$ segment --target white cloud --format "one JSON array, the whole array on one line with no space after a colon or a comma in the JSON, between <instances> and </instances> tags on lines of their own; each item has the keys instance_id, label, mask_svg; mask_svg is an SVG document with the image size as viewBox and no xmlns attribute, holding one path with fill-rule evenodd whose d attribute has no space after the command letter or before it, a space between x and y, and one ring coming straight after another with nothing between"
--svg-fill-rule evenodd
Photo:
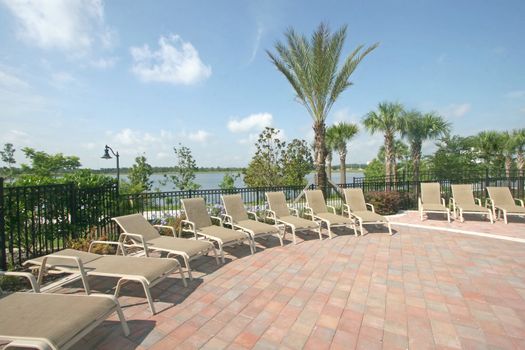
<instances>
[{"instance_id":1,"label":"white cloud","mask_svg":"<svg viewBox=\"0 0 525 350\"><path fill-rule=\"evenodd\" d=\"M509 92L505 95L508 98L514 99L518 99L525 98L525 90L517 90Z\"/></svg>"},{"instance_id":2,"label":"white cloud","mask_svg":"<svg viewBox=\"0 0 525 350\"><path fill-rule=\"evenodd\" d=\"M23 80L12 74L4 71L0 70L0 87L8 88L13 89L24 89L29 87L29 84Z\"/></svg>"},{"instance_id":3,"label":"white cloud","mask_svg":"<svg viewBox=\"0 0 525 350\"><path fill-rule=\"evenodd\" d=\"M199 130L191 134L190 132L188 135L188 139L191 139L189 140L197 142L201 143L205 143L211 135L210 133L203 130Z\"/></svg>"},{"instance_id":4,"label":"white cloud","mask_svg":"<svg viewBox=\"0 0 525 350\"><path fill-rule=\"evenodd\" d=\"M113 145L109 145L122 154L131 155L135 155L141 153L152 153L165 152L175 145L176 137L171 131L161 130L157 133L153 134L152 133L140 130L134 130L127 127L116 132L111 131L107 131L106 134L107 139L110 140Z\"/></svg>"},{"instance_id":5,"label":"white cloud","mask_svg":"<svg viewBox=\"0 0 525 350\"><path fill-rule=\"evenodd\" d=\"M254 60L257 54L260 44L260 43L264 30L263 26L259 23L257 28L257 32L253 48L251 56L249 60L248 64L251 64Z\"/></svg>"},{"instance_id":6,"label":"white cloud","mask_svg":"<svg viewBox=\"0 0 525 350\"><path fill-rule=\"evenodd\" d=\"M28 43L46 49L55 48L72 53L83 55L97 44L106 47L110 46L114 35L107 27L104 22L104 9L102 0L55 0L51 1L31 0L1 0L18 21L18 36Z\"/></svg>"},{"instance_id":7,"label":"white cloud","mask_svg":"<svg viewBox=\"0 0 525 350\"><path fill-rule=\"evenodd\" d=\"M2 139L6 142L7 142L20 145L20 144L24 145L29 143L30 139L29 135L26 132L14 129L8 131L3 135Z\"/></svg>"},{"instance_id":8,"label":"white cloud","mask_svg":"<svg viewBox=\"0 0 525 350\"><path fill-rule=\"evenodd\" d=\"M176 84L190 85L206 79L211 75L212 71L210 66L203 63L200 58L198 52L191 43L183 41L181 37L177 35L171 35L167 37L161 36L159 40L159 49L152 52L147 44L141 47L131 47L130 51L134 61L132 69L133 73L140 79L145 82L160 82Z\"/></svg>"},{"instance_id":9,"label":"white cloud","mask_svg":"<svg viewBox=\"0 0 525 350\"><path fill-rule=\"evenodd\" d=\"M51 84L56 87L60 88L65 86L76 82L75 78L70 74L66 72L56 72L51 75Z\"/></svg>"},{"instance_id":10,"label":"white cloud","mask_svg":"<svg viewBox=\"0 0 525 350\"><path fill-rule=\"evenodd\" d=\"M333 117L333 123L336 124L343 122L348 122L357 123L360 117L356 114L352 113L351 114L349 108L344 108L334 112Z\"/></svg>"},{"instance_id":11,"label":"white cloud","mask_svg":"<svg viewBox=\"0 0 525 350\"><path fill-rule=\"evenodd\" d=\"M447 117L461 117L463 116L470 111L471 107L472 106L468 103L464 103L460 104L452 104L448 106L447 106L441 110L441 114L442 114Z\"/></svg>"},{"instance_id":12,"label":"white cloud","mask_svg":"<svg viewBox=\"0 0 525 350\"><path fill-rule=\"evenodd\" d=\"M15 118L16 117L25 117L25 113L30 112L39 111L41 114L49 109L49 101L45 98L35 93L29 83L12 73L13 70L8 67L0 66L0 108L3 117Z\"/></svg>"},{"instance_id":13,"label":"white cloud","mask_svg":"<svg viewBox=\"0 0 525 350\"><path fill-rule=\"evenodd\" d=\"M252 114L246 117L239 120L233 119L229 121L227 126L230 131L234 133L246 132L254 130L257 131L261 130L267 126L271 126L273 118L270 113L259 113L257 114Z\"/></svg>"},{"instance_id":14,"label":"white cloud","mask_svg":"<svg viewBox=\"0 0 525 350\"><path fill-rule=\"evenodd\" d=\"M112 68L116 63L118 59L119 58L113 57L110 57L106 58L100 58L92 60L91 60L90 64L91 66L102 70Z\"/></svg>"}]
</instances>

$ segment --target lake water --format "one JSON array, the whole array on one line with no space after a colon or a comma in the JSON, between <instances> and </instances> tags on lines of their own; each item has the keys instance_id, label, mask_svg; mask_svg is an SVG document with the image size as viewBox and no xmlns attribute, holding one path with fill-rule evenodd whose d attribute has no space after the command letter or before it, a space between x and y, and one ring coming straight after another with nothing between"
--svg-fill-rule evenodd
<instances>
[{"instance_id":1,"label":"lake water","mask_svg":"<svg viewBox=\"0 0 525 350\"><path fill-rule=\"evenodd\" d=\"M218 189L221 182L226 172L200 172L196 174L196 178L195 182L201 185L202 189ZM164 179L163 174L153 174L150 178L153 182L152 190L156 190L157 188L161 191L169 191L176 190L173 188L173 184L168 183L166 186L162 186L159 181ZM347 172L347 182L351 182L353 177L362 177L364 173L360 172ZM332 179L335 183L339 183L340 176L339 175L339 171L332 171ZM235 181L235 187L246 187L241 177ZM307 174L308 181L313 181L314 173ZM125 174L120 176L121 178L127 180L127 175Z\"/></svg>"}]
</instances>

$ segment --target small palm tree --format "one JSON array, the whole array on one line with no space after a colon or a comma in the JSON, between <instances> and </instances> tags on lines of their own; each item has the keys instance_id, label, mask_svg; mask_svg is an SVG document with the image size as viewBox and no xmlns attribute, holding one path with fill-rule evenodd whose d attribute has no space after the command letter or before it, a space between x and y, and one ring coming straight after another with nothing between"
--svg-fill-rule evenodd
<instances>
[{"instance_id":1,"label":"small palm tree","mask_svg":"<svg viewBox=\"0 0 525 350\"><path fill-rule=\"evenodd\" d=\"M382 132L384 136L385 158L385 173L387 181L389 182L392 174L392 166L395 161L394 146L394 142L395 134L401 130L401 118L404 112L403 106L398 103L381 102L383 103L379 103L377 111L371 111L365 116L362 122L366 129L372 134L379 132Z\"/></svg>"},{"instance_id":2,"label":"small palm tree","mask_svg":"<svg viewBox=\"0 0 525 350\"><path fill-rule=\"evenodd\" d=\"M504 138L501 133L497 131L490 130L488 131L483 131L477 134L474 138L475 149L477 150L478 156L482 159L487 170L489 170L494 167L496 170L501 169L504 157L502 151L505 146L505 142Z\"/></svg>"},{"instance_id":3,"label":"small palm tree","mask_svg":"<svg viewBox=\"0 0 525 350\"><path fill-rule=\"evenodd\" d=\"M398 166L399 161L405 161L405 166L404 171L408 171L408 159L410 155L409 148L401 139L395 139L394 141L393 152L394 154L392 166L392 173L395 179L397 172ZM385 149L384 145L380 147L378 154L376 158L384 160L385 158Z\"/></svg>"},{"instance_id":4,"label":"small palm tree","mask_svg":"<svg viewBox=\"0 0 525 350\"><path fill-rule=\"evenodd\" d=\"M441 116L433 113L427 113L423 114L417 111L410 111L405 114L402 119L401 133L409 142L411 150L411 155L413 166L413 180L418 182L422 149L422 145L424 141L438 138L447 134L450 132L450 124L444 120Z\"/></svg>"},{"instance_id":5,"label":"small palm tree","mask_svg":"<svg viewBox=\"0 0 525 350\"><path fill-rule=\"evenodd\" d=\"M349 78L363 58L379 45L375 44L365 49L363 45L358 46L339 66L340 55L346 36L347 26L343 27L332 34L326 24L321 23L309 41L304 35L297 34L292 28L285 33L286 44L279 42L275 45L276 54L266 51L274 65L287 79L295 91L297 100L304 106L314 121L313 128L315 135L315 148L314 153L317 158L315 162L317 175L317 183L324 190L326 186L326 179L325 162L326 158L325 135L325 121L333 105L342 92L352 85Z\"/></svg>"},{"instance_id":6,"label":"small palm tree","mask_svg":"<svg viewBox=\"0 0 525 350\"><path fill-rule=\"evenodd\" d=\"M332 127L328 127L326 130L325 137L326 159L326 165L327 177L330 181L332 178L332 161L333 157L332 156L335 149L335 139L336 137L334 129Z\"/></svg>"},{"instance_id":7,"label":"small palm tree","mask_svg":"<svg viewBox=\"0 0 525 350\"><path fill-rule=\"evenodd\" d=\"M506 177L510 179L511 173L512 165L514 158L514 156L517 152L517 140L512 134L507 131L501 133L503 148L503 152L505 171Z\"/></svg>"},{"instance_id":8,"label":"small palm tree","mask_svg":"<svg viewBox=\"0 0 525 350\"><path fill-rule=\"evenodd\" d=\"M347 148L347 144L351 139L355 137L359 130L357 124L341 122L331 126L327 130L327 135L330 135L331 141L333 144L335 150L339 153L340 163L340 184L346 184L346 164Z\"/></svg>"}]
</instances>

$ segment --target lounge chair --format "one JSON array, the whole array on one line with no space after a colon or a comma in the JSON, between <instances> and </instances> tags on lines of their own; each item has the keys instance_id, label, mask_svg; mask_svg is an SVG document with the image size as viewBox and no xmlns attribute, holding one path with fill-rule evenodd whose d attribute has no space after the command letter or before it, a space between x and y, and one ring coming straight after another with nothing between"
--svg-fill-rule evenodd
<instances>
[{"instance_id":1,"label":"lounge chair","mask_svg":"<svg viewBox=\"0 0 525 350\"><path fill-rule=\"evenodd\" d=\"M176 259L170 259L109 255L102 255L70 249L66 249L45 256L29 260L23 263L26 266L39 267L38 284L42 283L43 277L46 271L50 270L56 273L60 273L79 274L83 284L86 294L90 294L91 292L87 277L89 276L110 277L119 278L116 287L114 296L118 297L121 288L124 283L131 281L137 282L141 284L143 288L152 314L156 313L152 297L151 298L150 288L159 283L176 270L180 271L185 287L186 283L180 264Z\"/></svg>"},{"instance_id":2,"label":"lounge chair","mask_svg":"<svg viewBox=\"0 0 525 350\"><path fill-rule=\"evenodd\" d=\"M464 222L464 218L463 214L467 213L472 214L477 214L486 215L492 224L493 222L493 217L491 209L481 206L481 199L477 198L474 198L472 184L451 184L452 192L452 197L450 199L453 209L454 218L457 218L459 213L460 222Z\"/></svg>"},{"instance_id":3,"label":"lounge chair","mask_svg":"<svg viewBox=\"0 0 525 350\"><path fill-rule=\"evenodd\" d=\"M246 210L242 198L239 194L234 194L230 195L223 195L221 196L226 213L224 216L225 220L224 219L225 224L233 226L232 228L241 230L249 234L252 240L252 244L255 251L255 239L258 238L276 235L279 239L281 246L283 246L283 237L285 233L281 234L280 229L277 225L272 225L259 221L256 213ZM249 219L249 215L253 215L254 220Z\"/></svg>"},{"instance_id":4,"label":"lounge chair","mask_svg":"<svg viewBox=\"0 0 525 350\"><path fill-rule=\"evenodd\" d=\"M423 217L424 213L442 213L447 215L447 219L450 224L450 210L445 204L445 200L441 196L439 183L421 183L421 194L418 200L418 207L421 221L423 221Z\"/></svg>"},{"instance_id":5,"label":"lounge chair","mask_svg":"<svg viewBox=\"0 0 525 350\"><path fill-rule=\"evenodd\" d=\"M90 332L115 311L120 320L123 333L129 336L129 329L121 309L116 298L112 296L93 294L88 296L40 293L14 293L0 299L0 340L9 342L3 349L35 348L40 349L68 349Z\"/></svg>"},{"instance_id":6,"label":"lounge chair","mask_svg":"<svg viewBox=\"0 0 525 350\"><path fill-rule=\"evenodd\" d=\"M354 218L359 223L361 234L363 236L363 225L379 224L383 224L387 226L390 235L392 235L391 225L387 218L376 213L373 205L365 202L364 194L361 188L345 188L344 192L346 204L343 205L343 213L347 213L349 217Z\"/></svg>"},{"instance_id":7,"label":"lounge chair","mask_svg":"<svg viewBox=\"0 0 525 350\"><path fill-rule=\"evenodd\" d=\"M267 211L267 217L279 224L284 225L284 230L286 233L286 228L290 228L292 235L294 244L296 244L296 237L295 232L305 230L314 230L318 231L320 240L322 240L321 227L319 223L299 217L298 210L287 206L285 196L283 192L267 192L265 193L269 207Z\"/></svg>"},{"instance_id":8,"label":"lounge chair","mask_svg":"<svg viewBox=\"0 0 525 350\"><path fill-rule=\"evenodd\" d=\"M331 228L337 226L347 226L353 227L354 233L357 237L357 232L354 220L353 219L336 214L335 207L327 205L325 201L324 196L321 190L306 190L304 191L307 202L307 208L306 206L307 215L311 217L313 221L318 221L320 224L323 223L327 226L330 240L332 237L332 233ZM333 211L331 212L327 211L329 207Z\"/></svg>"},{"instance_id":9,"label":"lounge chair","mask_svg":"<svg viewBox=\"0 0 525 350\"><path fill-rule=\"evenodd\" d=\"M181 200L187 220L181 220L181 224L189 226L189 231L193 233L196 239L200 236L218 244L222 262L225 263L223 247L241 244L246 240L250 246L251 253L254 253L250 236L244 232L223 227L222 223L222 219L218 217L210 216L207 211L205 201L203 198L190 198ZM219 226L213 225L212 220L213 218L219 222Z\"/></svg>"},{"instance_id":10,"label":"lounge chair","mask_svg":"<svg viewBox=\"0 0 525 350\"><path fill-rule=\"evenodd\" d=\"M516 216L525 216L525 209L523 200L515 198L513 198L509 188L507 187L487 187L487 191L490 197L487 201L487 203L492 209L494 217L496 217L496 212L498 212L498 219L501 212L503 213L504 221L506 225L508 223L507 216L513 215ZM516 205L516 201L520 203L520 205Z\"/></svg>"},{"instance_id":11,"label":"lounge chair","mask_svg":"<svg viewBox=\"0 0 525 350\"><path fill-rule=\"evenodd\" d=\"M172 226L152 225L140 214L131 214L112 218L119 226L123 231L119 238L119 242L123 242L125 247L133 247L143 249L147 257L149 251L163 252L167 253L167 257L176 256L180 256L184 261L190 280L193 279L190 265L190 261L194 259L207 254L210 250L213 251L217 264L219 264L219 262L214 245L210 242L201 240L178 238L175 230ZM173 237L163 236L158 232L156 228L168 228L172 233Z\"/></svg>"}]
</instances>

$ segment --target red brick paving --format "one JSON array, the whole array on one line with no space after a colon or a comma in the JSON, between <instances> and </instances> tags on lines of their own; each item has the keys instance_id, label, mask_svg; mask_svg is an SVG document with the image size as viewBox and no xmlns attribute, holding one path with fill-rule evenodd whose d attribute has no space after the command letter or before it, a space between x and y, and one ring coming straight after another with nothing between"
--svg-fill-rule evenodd
<instances>
[{"instance_id":1,"label":"red brick paving","mask_svg":"<svg viewBox=\"0 0 525 350\"><path fill-rule=\"evenodd\" d=\"M155 287L153 293L159 313L151 317L139 286L127 285L120 299L132 333L128 338L123 337L114 316L79 342L73 349L198 349L461 349L524 349L525 342L525 244L447 232L426 230L418 228L395 226L396 234L390 236L384 232L355 237L350 230L340 229L332 240L318 241L313 234L297 245L289 243L281 248L275 238L263 243L270 246L250 257L248 247L229 249L228 264L217 267L213 259L205 257L196 261L195 280L185 289L176 275ZM484 222L465 227L489 226L489 231L503 230L504 234L518 235L517 228L525 224L494 225ZM97 280L99 289L105 290L111 285Z\"/></svg>"}]
</instances>

